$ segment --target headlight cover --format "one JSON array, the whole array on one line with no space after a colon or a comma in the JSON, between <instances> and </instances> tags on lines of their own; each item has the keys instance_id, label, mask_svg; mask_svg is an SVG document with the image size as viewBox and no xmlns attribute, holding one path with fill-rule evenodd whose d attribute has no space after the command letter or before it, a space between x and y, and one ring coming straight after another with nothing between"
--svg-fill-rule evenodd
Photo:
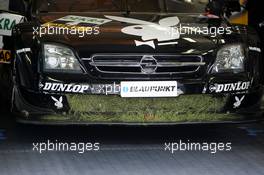
<instances>
[{"instance_id":1,"label":"headlight cover","mask_svg":"<svg viewBox=\"0 0 264 175\"><path fill-rule=\"evenodd\" d=\"M218 51L216 60L213 66L211 73L218 73L229 72L236 73L243 72L244 70L244 64L245 56L243 47L239 44L235 44L231 45L228 45L223 47Z\"/></svg>"},{"instance_id":2,"label":"headlight cover","mask_svg":"<svg viewBox=\"0 0 264 175\"><path fill-rule=\"evenodd\" d=\"M58 45L48 44L44 44L44 70L50 72L67 72L82 73L82 68L81 70L80 64L78 60L74 54L72 50L64 46Z\"/></svg>"}]
</instances>

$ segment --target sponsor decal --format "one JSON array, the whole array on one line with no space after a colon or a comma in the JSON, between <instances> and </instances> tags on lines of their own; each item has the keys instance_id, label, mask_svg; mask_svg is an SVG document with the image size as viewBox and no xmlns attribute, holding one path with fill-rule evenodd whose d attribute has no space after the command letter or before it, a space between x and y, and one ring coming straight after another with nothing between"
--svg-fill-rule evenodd
<instances>
[{"instance_id":1,"label":"sponsor decal","mask_svg":"<svg viewBox=\"0 0 264 175\"><path fill-rule=\"evenodd\" d=\"M45 85L40 84L40 88L42 85L42 90L45 91L61 92L72 93L83 93L90 89L90 86L88 85L80 85L70 84L54 83L45 83Z\"/></svg>"},{"instance_id":2,"label":"sponsor decal","mask_svg":"<svg viewBox=\"0 0 264 175\"><path fill-rule=\"evenodd\" d=\"M59 21L68 22L65 24L72 25L86 24L101 25L107 23L112 21L112 20L101 18L86 17L82 16L69 15L64 17L63 17L56 20L57 21Z\"/></svg>"},{"instance_id":3,"label":"sponsor decal","mask_svg":"<svg viewBox=\"0 0 264 175\"><path fill-rule=\"evenodd\" d=\"M7 50L0 50L0 63L10 64L11 60L11 51Z\"/></svg>"},{"instance_id":4,"label":"sponsor decal","mask_svg":"<svg viewBox=\"0 0 264 175\"><path fill-rule=\"evenodd\" d=\"M181 35L192 35L196 34L201 35L210 35L211 37L215 37L219 34L231 34L232 32L231 27L201 27L199 26L195 27L191 27L187 25L186 26L182 26L178 17L177 16L167 17L160 19L157 23L131 18L116 16L105 15L105 17L114 21L119 21L119 22L131 24L130 26L123 27L121 30L122 33L139 37L141 37L141 41L134 40L136 46L142 46L146 45L154 49L158 46L177 45ZM190 42L198 42L190 38L182 38Z\"/></svg>"},{"instance_id":5,"label":"sponsor decal","mask_svg":"<svg viewBox=\"0 0 264 175\"><path fill-rule=\"evenodd\" d=\"M239 82L235 83L221 84L214 84L209 86L209 89L211 93L216 93L229 92L244 91L248 90L250 86L250 82L249 81L247 82Z\"/></svg>"},{"instance_id":6,"label":"sponsor decal","mask_svg":"<svg viewBox=\"0 0 264 175\"><path fill-rule=\"evenodd\" d=\"M180 34L179 31L173 27L177 25L181 22L177 16L171 17L167 17L162 19L157 23L150 22L142 20L131 18L122 17L116 16L105 15L106 18L116 21L123 22L131 24L135 24L134 25L128 26L121 29L122 32L129 35L137 36L141 37L142 41L139 41L135 40L135 45L138 46L146 45L151 47L154 49L156 48L155 41L158 41L158 45L161 41L163 46L164 45L174 45L178 43L174 41L180 38ZM169 43L164 43L167 42Z\"/></svg>"},{"instance_id":7,"label":"sponsor decal","mask_svg":"<svg viewBox=\"0 0 264 175\"><path fill-rule=\"evenodd\" d=\"M151 82L149 81L143 82L133 81L131 82L121 82L121 84L115 84L117 83L109 84L73 84L57 83L49 82L43 83L39 83L39 87L40 91L44 92L53 93L57 93L62 94L60 93L86 94L119 95L123 97L175 97L183 93L182 91L177 89L177 81L155 81Z\"/></svg>"},{"instance_id":8,"label":"sponsor decal","mask_svg":"<svg viewBox=\"0 0 264 175\"><path fill-rule=\"evenodd\" d=\"M177 82L175 81L152 81L154 82L146 81L132 81L130 82L121 82L121 97L174 97L178 96L177 86Z\"/></svg>"},{"instance_id":9,"label":"sponsor decal","mask_svg":"<svg viewBox=\"0 0 264 175\"><path fill-rule=\"evenodd\" d=\"M102 94L106 95L113 94L120 94L120 85L115 83L111 84L71 84L57 83L53 83L47 82L45 83L40 83L39 86L40 90L46 92L66 93L87 94Z\"/></svg>"},{"instance_id":10,"label":"sponsor decal","mask_svg":"<svg viewBox=\"0 0 264 175\"><path fill-rule=\"evenodd\" d=\"M243 96L240 98L236 96L235 97L235 101L236 101L233 105L234 108L239 108L240 107L243 100L244 100L245 96Z\"/></svg>"},{"instance_id":11,"label":"sponsor decal","mask_svg":"<svg viewBox=\"0 0 264 175\"><path fill-rule=\"evenodd\" d=\"M129 89L126 85L123 89L124 92L129 92L127 91L134 92L173 92L176 87L177 86L131 86Z\"/></svg>"},{"instance_id":12,"label":"sponsor decal","mask_svg":"<svg viewBox=\"0 0 264 175\"><path fill-rule=\"evenodd\" d=\"M12 34L12 30L15 25L23 21L21 20L24 20L24 17L20 15L13 14L7 13L1 13L0 16L0 35L9 36L13 35Z\"/></svg>"},{"instance_id":13,"label":"sponsor decal","mask_svg":"<svg viewBox=\"0 0 264 175\"><path fill-rule=\"evenodd\" d=\"M257 47L249 47L249 50L261 53L261 49Z\"/></svg>"},{"instance_id":14,"label":"sponsor decal","mask_svg":"<svg viewBox=\"0 0 264 175\"><path fill-rule=\"evenodd\" d=\"M62 96L58 99L54 98L56 97L51 96L52 100L55 102L54 105L57 109L62 109L63 107L63 97Z\"/></svg>"}]
</instances>

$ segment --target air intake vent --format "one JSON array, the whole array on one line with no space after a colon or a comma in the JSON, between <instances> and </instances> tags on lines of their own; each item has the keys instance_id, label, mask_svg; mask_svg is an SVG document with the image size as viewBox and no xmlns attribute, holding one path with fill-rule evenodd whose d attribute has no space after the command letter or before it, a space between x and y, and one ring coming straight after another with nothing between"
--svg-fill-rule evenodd
<instances>
[{"instance_id":1,"label":"air intake vent","mask_svg":"<svg viewBox=\"0 0 264 175\"><path fill-rule=\"evenodd\" d=\"M94 67L98 71L102 73L111 73L134 74L168 74L189 73L193 73L199 70L200 67L206 64L200 56L193 56L161 55L148 55L150 54L142 55L121 55L94 55L91 59L90 66Z\"/></svg>"}]
</instances>

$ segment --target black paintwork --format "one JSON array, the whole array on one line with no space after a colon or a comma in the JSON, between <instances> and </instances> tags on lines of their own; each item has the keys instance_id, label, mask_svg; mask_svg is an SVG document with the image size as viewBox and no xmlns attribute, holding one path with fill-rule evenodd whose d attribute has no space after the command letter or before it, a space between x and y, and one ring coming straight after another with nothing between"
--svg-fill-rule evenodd
<instances>
[{"instance_id":1,"label":"black paintwork","mask_svg":"<svg viewBox=\"0 0 264 175\"><path fill-rule=\"evenodd\" d=\"M13 110L25 116L34 115L34 111L49 113L52 101L47 100L48 95L40 91L39 87L39 83L51 82L55 80L64 83L84 83L88 84L119 83L124 80L177 80L181 86L185 94L196 94L209 93L208 88L211 83L235 83L239 81L251 81L251 88L245 92L241 92L238 94L247 94L248 98L254 99L254 102L248 100L243 106L243 108L252 110L245 112L255 113L262 95L261 80L261 55L257 52L247 49L250 47L260 47L259 39L254 30L245 26L232 26L225 18L213 19L203 17L202 19L200 14L186 14L160 13L135 13L131 12L127 17L157 23L161 19L166 17L177 16L182 26L216 27L223 26L232 28L232 34L229 35L225 34L214 37L207 35L183 35L177 40L178 44L174 45L160 46L156 45L156 49L146 46L136 47L134 40L141 40L141 38L136 36L130 36L121 32L122 28L132 24L114 21L101 25L99 35L87 35L83 38L73 35L44 35L41 37L33 34L33 28L39 27L43 24L53 21L68 15L73 15L100 18L105 18L105 15L124 16L123 13L45 13L36 14L33 10L28 22L23 23L16 26L13 32L13 36L15 43L15 50L26 48L31 48L31 52L16 54L13 64L14 66L15 88L17 92L13 101ZM190 56L200 56L206 64L199 67L198 71L190 73L164 74L146 74L138 73L134 74L118 73L104 73L100 72L90 65L91 60L87 59L96 54L114 55L133 54L144 56L149 54L154 56L165 55ZM84 69L82 74L46 72L42 70L43 53L43 43L55 43L64 45L72 49L82 65ZM246 55L245 72L239 73L227 73L211 74L210 71L215 60L218 49L225 45L234 43L240 43L244 46ZM233 98L239 93L233 92L225 95L230 96L229 109L231 109L234 99ZM183 39L187 37L196 40L196 43L191 43ZM28 98L36 99L28 106ZM42 102L41 99L45 99L46 109ZM189 50L194 50L191 54L186 53ZM23 109L24 105L28 107ZM237 111L232 109L235 113Z\"/></svg>"}]
</instances>

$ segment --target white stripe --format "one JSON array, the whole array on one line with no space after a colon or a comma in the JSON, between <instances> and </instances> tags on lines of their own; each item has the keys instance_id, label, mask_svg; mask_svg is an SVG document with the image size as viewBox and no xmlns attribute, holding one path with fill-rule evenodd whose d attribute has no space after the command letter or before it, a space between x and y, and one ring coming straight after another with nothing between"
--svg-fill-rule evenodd
<instances>
[{"instance_id":1,"label":"white stripe","mask_svg":"<svg viewBox=\"0 0 264 175\"><path fill-rule=\"evenodd\" d=\"M183 39L193 43L194 43L198 42L190 38L183 38Z\"/></svg>"},{"instance_id":2,"label":"white stripe","mask_svg":"<svg viewBox=\"0 0 264 175\"><path fill-rule=\"evenodd\" d=\"M0 36L0 49L2 49L4 45L3 42L3 36Z\"/></svg>"},{"instance_id":3,"label":"white stripe","mask_svg":"<svg viewBox=\"0 0 264 175\"><path fill-rule=\"evenodd\" d=\"M261 53L261 49L257 47L249 47L249 50L259 52Z\"/></svg>"},{"instance_id":4,"label":"white stripe","mask_svg":"<svg viewBox=\"0 0 264 175\"><path fill-rule=\"evenodd\" d=\"M31 49L29 48L22 48L24 49L20 49L15 52L18 54L22 53L25 52L23 53L30 52L31 52Z\"/></svg>"},{"instance_id":5,"label":"white stripe","mask_svg":"<svg viewBox=\"0 0 264 175\"><path fill-rule=\"evenodd\" d=\"M168 45L178 44L178 42L168 42L166 43L160 43L158 44L159 46Z\"/></svg>"}]
</instances>

